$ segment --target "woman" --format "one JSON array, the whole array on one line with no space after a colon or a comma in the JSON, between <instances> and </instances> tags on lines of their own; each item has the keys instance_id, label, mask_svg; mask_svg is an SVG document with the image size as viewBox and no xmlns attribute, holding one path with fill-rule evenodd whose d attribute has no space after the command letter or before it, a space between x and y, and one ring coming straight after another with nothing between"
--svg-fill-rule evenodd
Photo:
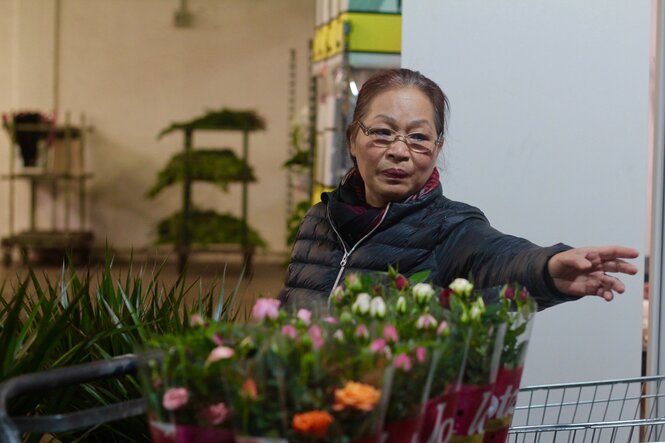
<instances>
[{"instance_id":1,"label":"woman","mask_svg":"<svg viewBox=\"0 0 665 443\"><path fill-rule=\"evenodd\" d=\"M295 242L284 288L280 297L285 307L317 309L326 306L330 291L350 272L387 271L389 264L407 276L422 270L431 270L430 280L437 285L446 286L456 277L470 278L478 289L512 282L519 282L527 287L542 309L586 295L596 295L611 301L614 292L623 293L624 283L605 272L636 274L637 268L622 259L638 257L637 250L619 246L575 248L560 244L544 248L523 239L502 233L492 228L480 209L446 198L443 194L435 161L443 148L448 102L438 85L419 73L404 68L377 73L365 83L359 93L353 121L347 129L347 141L355 167L349 171L335 191L322 194L322 201L311 208L303 220Z\"/></svg>"}]
</instances>

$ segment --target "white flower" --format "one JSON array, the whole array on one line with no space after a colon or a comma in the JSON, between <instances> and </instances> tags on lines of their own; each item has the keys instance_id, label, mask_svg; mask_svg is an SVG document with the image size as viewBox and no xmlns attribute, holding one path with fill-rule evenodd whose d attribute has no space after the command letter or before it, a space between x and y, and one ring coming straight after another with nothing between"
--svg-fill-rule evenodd
<instances>
[{"instance_id":1,"label":"white flower","mask_svg":"<svg viewBox=\"0 0 665 443\"><path fill-rule=\"evenodd\" d=\"M417 303L421 304L425 304L429 302L431 298L434 294L434 290L430 284L424 283L418 283L412 287L412 292Z\"/></svg>"},{"instance_id":2,"label":"white flower","mask_svg":"<svg viewBox=\"0 0 665 443\"><path fill-rule=\"evenodd\" d=\"M357 314L366 314L370 310L371 296L367 293L359 293L352 307L352 311Z\"/></svg>"},{"instance_id":3,"label":"white flower","mask_svg":"<svg viewBox=\"0 0 665 443\"><path fill-rule=\"evenodd\" d=\"M477 320L481 317L485 310L485 306L482 298L478 298L471 306L469 314L471 320Z\"/></svg>"},{"instance_id":4,"label":"white flower","mask_svg":"<svg viewBox=\"0 0 665 443\"><path fill-rule=\"evenodd\" d=\"M404 296L400 296L397 301L396 304L395 309L397 313L401 314L405 314L407 311L407 302L405 297Z\"/></svg>"},{"instance_id":5,"label":"white flower","mask_svg":"<svg viewBox=\"0 0 665 443\"><path fill-rule=\"evenodd\" d=\"M375 318L383 318L386 313L386 306L384 301L382 297L377 296L372 299L370 303L370 315Z\"/></svg>"},{"instance_id":6,"label":"white flower","mask_svg":"<svg viewBox=\"0 0 665 443\"><path fill-rule=\"evenodd\" d=\"M463 278L456 278L448 287L455 292L455 293L469 295L473 289L473 285L467 280Z\"/></svg>"}]
</instances>

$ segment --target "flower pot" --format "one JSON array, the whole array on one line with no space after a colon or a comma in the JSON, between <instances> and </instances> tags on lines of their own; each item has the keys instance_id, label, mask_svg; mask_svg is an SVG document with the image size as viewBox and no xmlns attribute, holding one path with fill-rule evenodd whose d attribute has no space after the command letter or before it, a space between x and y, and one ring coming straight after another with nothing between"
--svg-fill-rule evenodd
<instances>
[{"instance_id":1,"label":"flower pot","mask_svg":"<svg viewBox=\"0 0 665 443\"><path fill-rule=\"evenodd\" d=\"M13 119L14 127L14 136L16 142L19 146L24 167L32 167L37 165L38 153L38 146L40 141L46 137L47 133L44 129L38 126L44 123L44 118L40 113L32 112L27 112L14 115Z\"/></svg>"}]
</instances>

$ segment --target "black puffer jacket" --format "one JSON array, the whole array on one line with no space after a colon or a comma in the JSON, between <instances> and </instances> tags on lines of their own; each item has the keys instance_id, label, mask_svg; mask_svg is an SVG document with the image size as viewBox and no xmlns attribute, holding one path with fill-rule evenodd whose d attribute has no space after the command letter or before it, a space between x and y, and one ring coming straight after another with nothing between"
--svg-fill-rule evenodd
<instances>
[{"instance_id":1,"label":"black puffer jacket","mask_svg":"<svg viewBox=\"0 0 665 443\"><path fill-rule=\"evenodd\" d=\"M390 264L407 276L423 270L431 270L430 280L443 288L458 276L472 280L477 288L486 288L511 282L518 282L526 286L537 301L540 309L578 298L561 293L554 286L546 270L546 263L552 255L571 248L561 243L544 249L524 239L504 234L491 227L487 219L479 209L463 203L453 201L443 196L440 186L421 198L403 203L393 202L388 206L383 219L373 231L354 245L346 245L333 227L328 204L336 191L322 195L322 201L311 208L304 218L295 242L284 288L280 297L287 310L302 307L319 311L327 305L327 299L334 286L343 279L343 275L350 272L387 271Z\"/></svg>"}]
</instances>

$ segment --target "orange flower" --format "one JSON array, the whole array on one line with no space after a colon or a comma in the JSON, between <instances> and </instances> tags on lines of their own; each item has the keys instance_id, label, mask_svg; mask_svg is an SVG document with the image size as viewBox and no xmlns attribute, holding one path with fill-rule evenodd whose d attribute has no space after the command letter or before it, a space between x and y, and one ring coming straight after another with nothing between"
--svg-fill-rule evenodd
<instances>
[{"instance_id":1,"label":"orange flower","mask_svg":"<svg viewBox=\"0 0 665 443\"><path fill-rule=\"evenodd\" d=\"M241 395L246 398L254 400L258 397L258 391L256 383L251 379L246 379L243 383L241 390Z\"/></svg>"},{"instance_id":2,"label":"orange flower","mask_svg":"<svg viewBox=\"0 0 665 443\"><path fill-rule=\"evenodd\" d=\"M326 411L315 410L295 415L292 422L293 429L297 432L311 435L318 438L325 438L328 428L333 421L333 417Z\"/></svg>"},{"instance_id":3,"label":"orange flower","mask_svg":"<svg viewBox=\"0 0 665 443\"><path fill-rule=\"evenodd\" d=\"M380 391L370 385L350 381L341 389L335 389L335 404L333 405L333 409L339 411L348 408L353 408L365 411L371 411L376 405L379 402L381 395Z\"/></svg>"}]
</instances>

